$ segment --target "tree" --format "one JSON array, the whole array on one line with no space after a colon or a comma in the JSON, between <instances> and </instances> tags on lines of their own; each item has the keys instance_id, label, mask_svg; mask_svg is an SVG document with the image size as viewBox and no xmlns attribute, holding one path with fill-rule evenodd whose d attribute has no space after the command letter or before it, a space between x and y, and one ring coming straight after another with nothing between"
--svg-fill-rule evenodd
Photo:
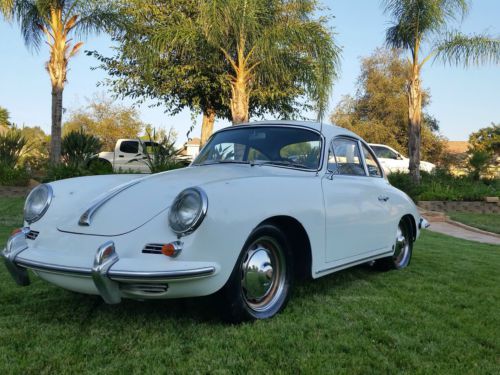
<instances>
[{"instance_id":1,"label":"tree","mask_svg":"<svg viewBox=\"0 0 500 375\"><path fill-rule=\"evenodd\" d=\"M202 139L203 143L212 132L215 116L225 118L229 116L227 101L229 90L224 77L225 67L218 51L209 45L203 36L200 27L195 22L199 12L198 2L190 0L175 0L160 3L155 0L128 0L121 3L120 14L128 20L125 28L116 30L112 35L116 53L113 57L107 57L96 51L86 52L101 61L100 67L107 71L110 77L106 82L117 96L122 98L127 97L134 99L141 103L146 99L152 99L156 105L164 107L167 113L176 114L185 108L203 113Z\"/></svg>"},{"instance_id":2,"label":"tree","mask_svg":"<svg viewBox=\"0 0 500 375\"><path fill-rule=\"evenodd\" d=\"M401 58L401 52L396 50L378 49L371 55L361 60L361 72L358 78L357 91L354 97L350 96L344 97L335 109L331 117L331 121L358 134L371 143L380 143L389 145L403 154L408 148L408 140L407 125L408 112L406 86L409 70L407 62ZM424 118L422 130L422 156L427 160L435 162L439 160L444 149L443 138L438 134L439 127L437 121L429 114L424 112ZM423 91L423 109L430 101L429 91Z\"/></svg>"},{"instance_id":3,"label":"tree","mask_svg":"<svg viewBox=\"0 0 500 375\"><path fill-rule=\"evenodd\" d=\"M304 89L305 94L316 103L319 118L323 117L334 79L337 75L339 64L340 49L335 45L331 31L327 28L325 18L315 18L315 14L318 10L318 2L314 0L214 0L200 2L200 14L199 23L208 42L222 53L224 60L231 68L227 76L231 91L230 108L234 124L248 121L251 98L259 95L259 90L267 88L270 83L276 83L274 90L279 91L279 83L294 82Z\"/></svg>"},{"instance_id":4,"label":"tree","mask_svg":"<svg viewBox=\"0 0 500 375\"><path fill-rule=\"evenodd\" d=\"M9 111L6 109L2 107L0 107L0 127L8 127L10 124L9 120L10 116Z\"/></svg>"},{"instance_id":5,"label":"tree","mask_svg":"<svg viewBox=\"0 0 500 375\"><path fill-rule=\"evenodd\" d=\"M81 131L97 137L105 150L113 150L118 139L123 138L138 138L140 133L145 125L139 118L137 111L133 108L128 108L120 105L114 104L111 100L102 98L94 98L86 107L78 109L72 112L68 121L64 123L63 132L65 134Z\"/></svg>"},{"instance_id":6,"label":"tree","mask_svg":"<svg viewBox=\"0 0 500 375\"><path fill-rule=\"evenodd\" d=\"M469 139L470 149L481 151L485 151L489 153L494 154L498 157L500 157L500 124L496 124L492 122L489 127L482 128L477 131L470 134Z\"/></svg>"},{"instance_id":7,"label":"tree","mask_svg":"<svg viewBox=\"0 0 500 375\"><path fill-rule=\"evenodd\" d=\"M232 119L231 106L231 92L234 69L219 46L208 38L208 16L204 7L208 3L219 6L217 0L208 2L185 0L173 0L161 5L155 0L128 0L120 10L129 21L125 30L119 30L113 36L118 45L116 54L113 58L105 57L94 51L90 53L99 59L112 78L107 82L120 97L146 98L155 100L166 108L167 112L176 113L185 108L203 112L202 139L203 144L211 133L215 117ZM248 94L248 110L245 116L262 116L269 113L284 117L291 117L312 107L303 99L307 96L325 98L324 86L328 86L336 71L319 64L314 53L304 54L304 46L298 46L300 38L310 42L304 35L306 28L314 28L306 9L316 9L316 3L308 0L304 4L301 34L287 44L281 44L286 48L279 54L276 46L281 40L275 34L276 44L267 39L268 46L274 47L274 59L269 58L264 64L257 64L247 85L252 87ZM339 50L333 44L330 31L325 28L323 21L316 21L316 32L331 43L317 55L325 56L331 50L333 55L329 66L337 67ZM268 1L269 9L265 10L281 14L281 18L275 17L275 22L282 22L281 29L285 29L283 10L285 3L292 7L299 8L299 1ZM261 40L251 55L262 58L265 41ZM316 84L321 73L318 68L328 70L321 87ZM221 27L220 14L211 20L214 27ZM233 14L239 11L238 2L232 2ZM293 15L300 11L290 10L290 24L294 23ZM294 27L287 33L283 30L281 38L300 28ZM314 96L313 88L317 88L323 94ZM282 57L283 61L279 67L277 63ZM263 70L272 67L274 72ZM273 31L279 32L277 25ZM269 24L266 30L272 30ZM249 44L244 50L248 52Z\"/></svg>"},{"instance_id":8,"label":"tree","mask_svg":"<svg viewBox=\"0 0 500 375\"><path fill-rule=\"evenodd\" d=\"M67 77L68 62L76 54L84 42L72 42L71 34L81 37L90 33L103 30L117 21L114 1L83 0L0 0L0 10L8 20L14 19L19 23L24 41L31 48L38 50L43 38L46 37L46 43L49 47L50 57L46 67L50 77L52 88L52 119L50 157L51 162L56 164L60 162L61 150L61 129L63 92Z\"/></svg>"},{"instance_id":9,"label":"tree","mask_svg":"<svg viewBox=\"0 0 500 375\"><path fill-rule=\"evenodd\" d=\"M495 63L500 63L500 39L485 35L478 34L469 36L463 34L458 31L450 31L446 28L450 22L466 15L469 7L469 1L465 0L383 0L385 10L391 17L394 24L387 29L386 42L390 47L399 48L408 51L411 68L407 86L408 106L408 124L409 142L408 147L410 162L409 167L413 182L418 184L421 180L419 172L422 114L422 93L420 73L425 63L431 59L436 59L447 63L466 66L488 62ZM427 55L423 54L425 49Z\"/></svg>"}]
</instances>

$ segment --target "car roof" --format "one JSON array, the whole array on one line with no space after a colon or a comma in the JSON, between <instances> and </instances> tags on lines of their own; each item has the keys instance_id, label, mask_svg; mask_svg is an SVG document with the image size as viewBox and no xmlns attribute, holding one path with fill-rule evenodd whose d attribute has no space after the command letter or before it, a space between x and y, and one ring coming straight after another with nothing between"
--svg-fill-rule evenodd
<instances>
[{"instance_id":1,"label":"car roof","mask_svg":"<svg viewBox=\"0 0 500 375\"><path fill-rule=\"evenodd\" d=\"M249 122L240 124L235 126L230 126L222 129L218 131L228 130L240 126L263 126L261 127L270 126L294 126L298 127L307 128L320 132L322 132L325 138L329 139L339 135L352 136L350 137L360 138L359 136L352 132L348 130L332 124L328 123L323 123L308 121L282 120L262 120L264 121Z\"/></svg>"}]
</instances>

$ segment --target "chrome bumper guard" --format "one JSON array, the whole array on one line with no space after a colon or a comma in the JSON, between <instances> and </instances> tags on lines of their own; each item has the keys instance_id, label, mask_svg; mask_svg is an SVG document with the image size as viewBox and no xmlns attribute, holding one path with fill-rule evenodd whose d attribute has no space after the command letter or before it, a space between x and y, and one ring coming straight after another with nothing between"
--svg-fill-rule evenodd
<instances>
[{"instance_id":1,"label":"chrome bumper guard","mask_svg":"<svg viewBox=\"0 0 500 375\"><path fill-rule=\"evenodd\" d=\"M424 217L420 218L419 225L419 229L425 229L430 227L430 223L424 218L422 218Z\"/></svg>"},{"instance_id":2,"label":"chrome bumper guard","mask_svg":"<svg viewBox=\"0 0 500 375\"><path fill-rule=\"evenodd\" d=\"M14 281L21 286L28 286L30 281L27 269L39 271L72 276L92 278L95 286L100 295L107 304L115 304L121 302L120 283L133 283L142 282L165 283L176 280L199 278L209 276L215 273L215 267L205 267L194 269L170 271L156 271L152 272L134 271L114 271L109 269L120 259L111 240L98 248L92 269L62 266L24 259L17 256L28 248L24 231L9 238L5 249L0 254L4 259L5 264Z\"/></svg>"}]
</instances>

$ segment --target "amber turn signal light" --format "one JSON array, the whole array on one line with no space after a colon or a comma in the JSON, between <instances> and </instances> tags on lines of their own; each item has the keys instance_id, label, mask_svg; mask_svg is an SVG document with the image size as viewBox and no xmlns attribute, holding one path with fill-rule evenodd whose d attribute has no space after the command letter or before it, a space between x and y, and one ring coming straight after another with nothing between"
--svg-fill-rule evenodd
<instances>
[{"instance_id":1,"label":"amber turn signal light","mask_svg":"<svg viewBox=\"0 0 500 375\"><path fill-rule=\"evenodd\" d=\"M179 241L174 241L174 242L166 244L163 245L161 249L162 254L163 254L170 257L174 257L176 256L181 252L183 243Z\"/></svg>"}]
</instances>

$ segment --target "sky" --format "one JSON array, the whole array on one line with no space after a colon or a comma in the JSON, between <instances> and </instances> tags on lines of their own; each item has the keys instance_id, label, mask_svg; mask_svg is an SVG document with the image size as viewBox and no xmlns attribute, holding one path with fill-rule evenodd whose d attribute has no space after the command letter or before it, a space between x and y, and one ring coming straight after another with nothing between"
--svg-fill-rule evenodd
<instances>
[{"instance_id":1,"label":"sky","mask_svg":"<svg viewBox=\"0 0 500 375\"><path fill-rule=\"evenodd\" d=\"M422 72L422 86L431 90L431 103L426 110L439 121L441 133L451 140L467 140L470 133L495 122L500 124L500 67L491 65L467 68L448 66L436 61L425 66ZM29 50L24 44L17 24L9 24L0 18L0 105L10 111L11 121L20 126L41 126L46 132L50 133L51 111L50 81L44 65L48 57L48 49L44 44L38 52ZM390 18L384 14L379 0L323 0L322 4L328 9L323 12L333 17L329 25L334 29L337 44L342 47L342 65L339 79L335 82L328 112L332 112L344 94L355 94L357 78L360 72L360 58L365 57L384 44L385 30L390 24ZM63 121L68 118L70 112L87 104L89 99L97 95L112 95L100 84L107 76L105 71L94 69L98 64L95 58L79 53L70 63L63 104L65 110ZM475 0L468 16L462 23L453 26L467 33L487 32L500 37L500 0ZM178 134L178 143L186 141L186 133L193 123L189 110L175 116L169 116L159 107L152 108L147 105L137 107L143 121L159 128L174 128ZM83 50L96 50L105 55L112 56L111 41L107 35L86 37ZM189 137L198 137L201 130L201 118L195 118L196 126ZM230 125L228 121L216 120L215 129ZM131 100L119 100L122 105L134 105Z\"/></svg>"}]
</instances>

